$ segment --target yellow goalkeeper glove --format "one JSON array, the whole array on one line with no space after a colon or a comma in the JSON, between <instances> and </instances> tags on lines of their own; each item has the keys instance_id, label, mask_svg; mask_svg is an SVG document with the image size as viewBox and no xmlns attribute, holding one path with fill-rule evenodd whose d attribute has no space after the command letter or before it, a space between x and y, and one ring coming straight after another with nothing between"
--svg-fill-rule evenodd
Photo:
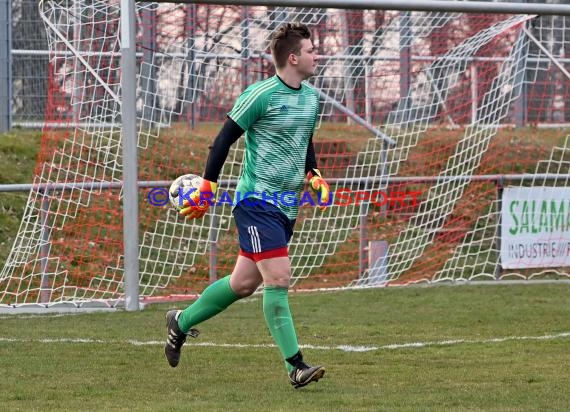
<instances>
[{"instance_id":1,"label":"yellow goalkeeper glove","mask_svg":"<svg viewBox=\"0 0 570 412\"><path fill-rule=\"evenodd\" d=\"M193 219L202 218L206 213L210 204L213 204L215 200L215 195L217 188L217 183L204 179L203 178L200 187L189 195L190 201L185 199L179 213L189 219Z\"/></svg>"},{"instance_id":2,"label":"yellow goalkeeper glove","mask_svg":"<svg viewBox=\"0 0 570 412\"><path fill-rule=\"evenodd\" d=\"M307 178L309 182L309 186L317 193L318 206L321 211L324 211L331 202L331 195L329 186L321 175L320 171L317 169L311 169L307 174Z\"/></svg>"}]
</instances>

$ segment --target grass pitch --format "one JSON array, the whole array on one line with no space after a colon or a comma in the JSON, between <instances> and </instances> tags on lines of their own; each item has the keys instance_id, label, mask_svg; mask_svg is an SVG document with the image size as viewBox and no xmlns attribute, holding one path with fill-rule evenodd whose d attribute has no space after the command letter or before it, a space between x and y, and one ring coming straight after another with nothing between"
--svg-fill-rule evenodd
<instances>
[{"instance_id":1,"label":"grass pitch","mask_svg":"<svg viewBox=\"0 0 570 412\"><path fill-rule=\"evenodd\" d=\"M320 293L292 293L290 300L299 338L307 361L326 365L327 373L321 381L297 390L290 386L282 362L263 321L260 295L237 302L221 315L200 325L201 335L184 346L181 363L177 368L170 368L162 355L165 335L164 314L171 307L183 308L187 303L154 304L137 313L126 312L56 315L1 315L0 320L0 354L2 377L0 396L0 409L10 411L112 410L117 411L319 411L538 411L566 411L570 406L568 355L570 347L570 284L535 284L525 285L415 287Z\"/></svg>"},{"instance_id":2,"label":"grass pitch","mask_svg":"<svg viewBox=\"0 0 570 412\"><path fill-rule=\"evenodd\" d=\"M223 314L200 325L201 336L184 347L180 366L170 369L163 355L164 313L172 307L184 308L185 303L153 305L138 313L123 312L64 315L0 315L0 411L249 411L569 411L570 405L568 360L570 351L570 284L545 284L449 287L417 287L311 294L293 293L290 300L297 330L308 363L323 363L328 370L323 380L296 391L289 385L284 366L264 324L260 295L236 303ZM17 130L0 136L0 183L30 183L42 133ZM3 266L20 223L28 193L1 193L0 200L0 262ZM542 146L533 129L516 131L518 147L531 148L522 152L499 148L511 145L514 138L499 139L497 152L509 157L496 164L517 164L513 172L524 172L524 153L535 160ZM551 133L562 137L560 130Z\"/></svg>"}]
</instances>

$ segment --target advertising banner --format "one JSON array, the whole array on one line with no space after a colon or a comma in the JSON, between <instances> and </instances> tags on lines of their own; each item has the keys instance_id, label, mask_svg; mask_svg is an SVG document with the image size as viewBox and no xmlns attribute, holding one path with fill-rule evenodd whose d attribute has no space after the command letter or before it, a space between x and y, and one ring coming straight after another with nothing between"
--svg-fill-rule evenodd
<instances>
[{"instance_id":1,"label":"advertising banner","mask_svg":"<svg viewBox=\"0 0 570 412\"><path fill-rule=\"evenodd\" d=\"M570 266L570 187L506 187L503 192L501 216L501 263L503 268L539 268Z\"/></svg>"}]
</instances>

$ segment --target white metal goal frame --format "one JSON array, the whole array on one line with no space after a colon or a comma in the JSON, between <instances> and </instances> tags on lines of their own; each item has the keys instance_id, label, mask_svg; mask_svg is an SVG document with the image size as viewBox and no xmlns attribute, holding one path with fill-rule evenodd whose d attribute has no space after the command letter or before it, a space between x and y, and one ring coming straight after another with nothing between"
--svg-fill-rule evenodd
<instances>
[{"instance_id":1,"label":"white metal goal frame","mask_svg":"<svg viewBox=\"0 0 570 412\"><path fill-rule=\"evenodd\" d=\"M140 283L141 239L139 235L139 204L137 155L142 121L137 113L137 87L141 77L136 65L135 28L135 2L131 0L120 0L120 45L121 61L120 94L104 80L85 58L85 53L77 50L72 41L64 36L46 15L44 19L54 36L74 55L78 62L106 91L120 111L120 140L122 164L118 173L122 192L123 230L124 253L121 258L123 278L119 281L124 292L114 299L93 301L104 302L101 306L114 307L121 302L127 310L140 310ZM476 12L512 14L512 18L476 35L481 42L489 42L499 33L532 20L535 15L551 15L570 16L570 6L550 4L424 1L314 1L309 5L317 8L386 10L471 13ZM369 270L351 283L352 287L382 286L388 284L387 273L398 276L406 271L412 263L419 259L431 242L434 231L441 219L427 220L428 212L416 218L413 227L404 228L396 246L392 249L389 262L384 262L374 271ZM379 148L374 150L367 161L378 165L371 176L355 175L346 177L360 179L369 178L378 184L370 188L382 189L395 173L386 166L388 157L393 160L398 141L396 129L402 130L402 117L412 112L404 107L390 118L388 123L399 124L399 127L379 127L357 114L325 91L319 90L322 102L339 111L370 132L379 143ZM505 85L483 97L481 106L509 106L522 83L520 67L527 65L527 52L530 41L539 46L542 52L565 76L570 77L564 65L527 30L523 29L513 45L511 53L506 57L504 68L500 75L508 85L518 85L505 93ZM466 161L461 160L462 152L457 152L441 172L442 180L430 188L428 202L440 203L438 213L448 216L463 191L477 165L477 154ZM477 140L487 144L496 129L492 124L505 115L504 110L486 112L479 108L474 108L473 115L476 121L465 135L462 141ZM290 1L254 1L242 2L245 6L308 7L307 2ZM445 92L432 86L436 82L431 82L427 106L441 107L445 105ZM469 54L464 52L467 47L481 47L467 41L446 54L447 63ZM75 303L71 301L41 302L34 304L40 307L87 307L86 301L80 300ZM554 176L558 185L569 180L566 173L547 168L547 174ZM426 71L426 77L437 75L443 78L446 74L441 67L431 65ZM450 275L451 268L447 264L435 277L442 280L455 278ZM468 255L462 255L463 246L459 246L450 263L464 261ZM239 1L199 1L200 4L239 5ZM41 229L37 243L49 243L49 230ZM368 212L369 204L362 204L352 217L361 217ZM4 267L0 281L10 276L15 265ZM564 147L554 149L550 160L555 164L558 151L566 151ZM21 250L12 254L13 261L22 261ZM338 215L338 219L327 221L334 226L347 217ZM25 308L26 304L5 305L9 309ZM449 179L462 173L466 174L466 179ZM38 262L45 262L50 256L42 256ZM449 70L446 75L453 76L457 74ZM410 103L409 99L402 99L402 104ZM481 216L482 221L492 217ZM477 247L476 241L469 247ZM331 254L330 249L322 254ZM15 241L23 245L22 239ZM434 117L428 113L427 118Z\"/></svg>"}]
</instances>

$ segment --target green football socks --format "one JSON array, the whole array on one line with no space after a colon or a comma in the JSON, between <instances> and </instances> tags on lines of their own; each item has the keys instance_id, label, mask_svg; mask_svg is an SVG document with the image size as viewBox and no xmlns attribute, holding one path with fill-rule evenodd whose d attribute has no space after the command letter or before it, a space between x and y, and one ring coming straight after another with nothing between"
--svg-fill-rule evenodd
<instances>
[{"instance_id":1,"label":"green football socks","mask_svg":"<svg viewBox=\"0 0 570 412\"><path fill-rule=\"evenodd\" d=\"M241 298L230 288L230 275L216 281L205 288L198 300L184 310L180 315L178 319L178 325L182 332L186 333L194 326L216 315L224 310L233 303Z\"/></svg>"},{"instance_id":2,"label":"green football socks","mask_svg":"<svg viewBox=\"0 0 570 412\"><path fill-rule=\"evenodd\" d=\"M272 286L265 286L263 293L263 310L266 322L270 332L280 351L284 360L292 357L299 352L298 342L289 306L288 297L288 288ZM290 372L294 367L285 361L286 368Z\"/></svg>"}]
</instances>

